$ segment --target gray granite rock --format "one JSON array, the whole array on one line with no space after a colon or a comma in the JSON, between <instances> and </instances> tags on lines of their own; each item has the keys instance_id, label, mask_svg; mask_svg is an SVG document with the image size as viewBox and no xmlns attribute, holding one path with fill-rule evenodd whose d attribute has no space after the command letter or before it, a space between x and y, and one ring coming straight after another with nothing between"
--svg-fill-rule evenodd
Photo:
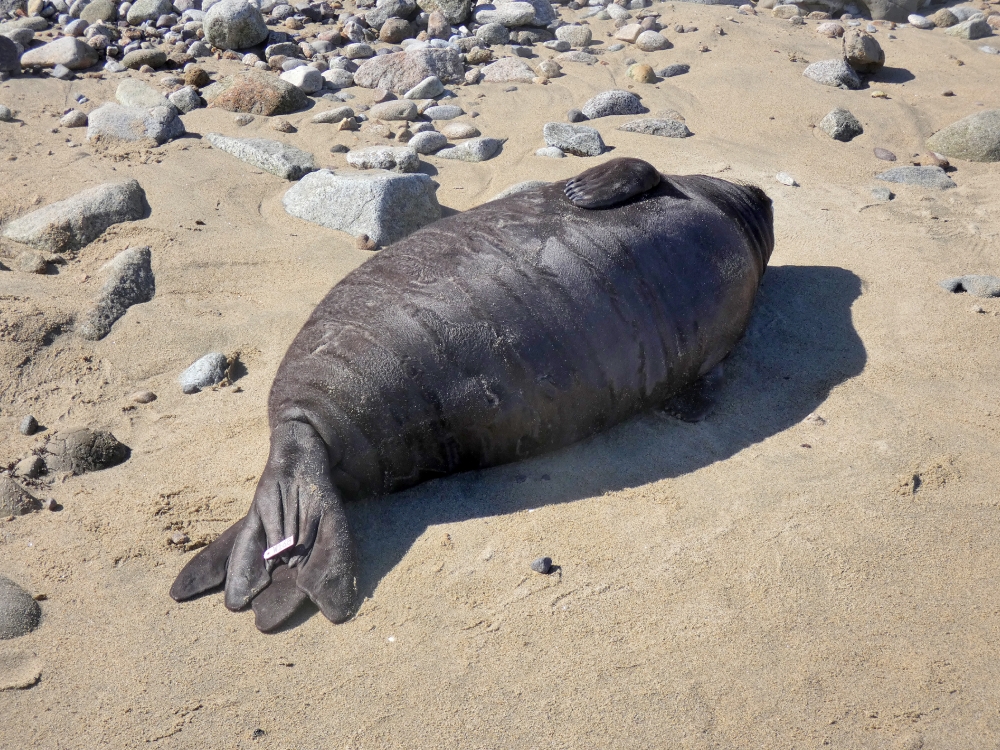
<instances>
[{"instance_id":1,"label":"gray granite rock","mask_svg":"<svg viewBox=\"0 0 1000 750\"><path fill-rule=\"evenodd\" d=\"M488 160L499 154L505 139L481 137L468 140L456 146L438 151L435 156L440 158L472 162L479 162Z\"/></svg>"},{"instance_id":2,"label":"gray granite rock","mask_svg":"<svg viewBox=\"0 0 1000 750\"><path fill-rule=\"evenodd\" d=\"M537 156L551 158L565 158L565 153L559 148L552 146L548 146L536 150L535 155Z\"/></svg>"},{"instance_id":3,"label":"gray granite rock","mask_svg":"<svg viewBox=\"0 0 1000 750\"><path fill-rule=\"evenodd\" d=\"M508 28L501 23L493 22L482 24L476 32L476 38L480 45L486 46L507 44L510 39L510 34Z\"/></svg>"},{"instance_id":4,"label":"gray granite rock","mask_svg":"<svg viewBox=\"0 0 1000 750\"><path fill-rule=\"evenodd\" d=\"M605 146L600 134L596 129L585 126L551 122L544 125L543 134L547 146L555 146L563 151L579 156L598 156L604 151Z\"/></svg>"},{"instance_id":5,"label":"gray granite rock","mask_svg":"<svg viewBox=\"0 0 1000 750\"><path fill-rule=\"evenodd\" d=\"M135 143L152 142L158 145L183 135L185 131L183 123L177 115L177 109L172 105L168 107L156 107L149 109L123 106L113 103L106 103L89 114L88 121L87 140L103 146L108 146L117 143Z\"/></svg>"},{"instance_id":6,"label":"gray granite rock","mask_svg":"<svg viewBox=\"0 0 1000 750\"><path fill-rule=\"evenodd\" d=\"M420 155L427 155L435 153L448 145L447 137L441 133L436 131L426 131L415 134L406 145L413 149Z\"/></svg>"},{"instance_id":7,"label":"gray granite rock","mask_svg":"<svg viewBox=\"0 0 1000 750\"><path fill-rule=\"evenodd\" d=\"M623 131L664 137L681 138L693 135L688 127L683 123L673 119L645 118L630 121L622 125L617 129Z\"/></svg>"},{"instance_id":8,"label":"gray granite rock","mask_svg":"<svg viewBox=\"0 0 1000 750\"><path fill-rule=\"evenodd\" d=\"M406 173L416 172L419 168L419 159L416 151L410 147L373 146L350 151L346 157L347 163L359 170L369 170L378 169Z\"/></svg>"},{"instance_id":9,"label":"gray granite rock","mask_svg":"<svg viewBox=\"0 0 1000 750\"><path fill-rule=\"evenodd\" d=\"M430 76L422 80L422 81L403 95L405 99L418 100L435 98L441 95L444 91L444 86L440 79L436 76Z\"/></svg>"},{"instance_id":10,"label":"gray granite rock","mask_svg":"<svg viewBox=\"0 0 1000 750\"><path fill-rule=\"evenodd\" d=\"M347 232L357 237L367 236L379 246L385 246L440 218L441 212L435 193L437 186L425 173L403 174L385 172L335 173L325 169L309 174L287 191L283 199L285 209L290 215L334 229Z\"/></svg>"},{"instance_id":11,"label":"gray granite rock","mask_svg":"<svg viewBox=\"0 0 1000 750\"><path fill-rule=\"evenodd\" d=\"M852 28L845 32L842 42L843 54L846 61L856 72L867 74L875 73L883 67L885 62L885 54L875 37L865 31Z\"/></svg>"},{"instance_id":12,"label":"gray granite rock","mask_svg":"<svg viewBox=\"0 0 1000 750\"><path fill-rule=\"evenodd\" d=\"M149 246L128 248L117 255L101 270L108 274L94 307L85 314L78 330L83 338L96 341L102 339L111 331L113 324L125 314L129 307L152 300L155 293L155 279L151 266L151 251Z\"/></svg>"},{"instance_id":13,"label":"gray granite rock","mask_svg":"<svg viewBox=\"0 0 1000 750\"><path fill-rule=\"evenodd\" d=\"M417 0L417 4L420 9L429 13L436 11L440 12L450 24L456 25L462 23L469 17L471 6L470 0Z\"/></svg>"},{"instance_id":14,"label":"gray granite rock","mask_svg":"<svg viewBox=\"0 0 1000 750\"><path fill-rule=\"evenodd\" d=\"M287 114L304 108L309 105L310 100L301 89L274 76L260 71L247 71L223 79L212 85L203 89L201 93L211 108L219 108L234 112L269 116Z\"/></svg>"},{"instance_id":15,"label":"gray granite rock","mask_svg":"<svg viewBox=\"0 0 1000 750\"><path fill-rule=\"evenodd\" d=\"M202 106L203 101L195 87L191 86L185 86L170 94L168 98L169 102L179 110L182 114L186 114Z\"/></svg>"},{"instance_id":16,"label":"gray granite rock","mask_svg":"<svg viewBox=\"0 0 1000 750\"><path fill-rule=\"evenodd\" d=\"M40 508L40 502L6 474L0 474L0 517L24 515Z\"/></svg>"},{"instance_id":17,"label":"gray granite rock","mask_svg":"<svg viewBox=\"0 0 1000 750\"><path fill-rule=\"evenodd\" d=\"M208 133L205 138L212 146L262 170L288 180L296 180L315 169L315 162L312 154L278 141L259 138L246 139L229 137L214 133Z\"/></svg>"},{"instance_id":18,"label":"gray granite rock","mask_svg":"<svg viewBox=\"0 0 1000 750\"><path fill-rule=\"evenodd\" d=\"M39 605L29 593L8 578L0 575L0 641L19 637L27 634L37 628L41 620L41 610Z\"/></svg>"},{"instance_id":19,"label":"gray granite rock","mask_svg":"<svg viewBox=\"0 0 1000 750\"><path fill-rule=\"evenodd\" d=\"M586 102L581 109L582 113L589 119L594 119L607 116L622 115L633 115L648 112L637 95L624 90L609 90L596 95Z\"/></svg>"},{"instance_id":20,"label":"gray granite rock","mask_svg":"<svg viewBox=\"0 0 1000 750\"><path fill-rule=\"evenodd\" d=\"M205 355L197 360L180 374L178 381L183 393L188 394L193 394L219 383L226 377L229 365L226 355L218 352L214 352Z\"/></svg>"},{"instance_id":21,"label":"gray granite rock","mask_svg":"<svg viewBox=\"0 0 1000 750\"><path fill-rule=\"evenodd\" d=\"M20 58L21 54L17 44L5 36L0 36L0 73L19 74L21 70Z\"/></svg>"},{"instance_id":22,"label":"gray granite rock","mask_svg":"<svg viewBox=\"0 0 1000 750\"><path fill-rule=\"evenodd\" d=\"M966 117L940 130L928 139L927 144L930 149L946 157L978 162L1000 162L1000 109L982 111Z\"/></svg>"},{"instance_id":23,"label":"gray granite rock","mask_svg":"<svg viewBox=\"0 0 1000 750\"><path fill-rule=\"evenodd\" d=\"M367 112L369 119L373 120L396 121L413 121L419 116L418 107L412 100L406 99L385 101L374 105Z\"/></svg>"},{"instance_id":24,"label":"gray granite rock","mask_svg":"<svg viewBox=\"0 0 1000 750\"><path fill-rule=\"evenodd\" d=\"M863 127L851 112L839 106L827 114L817 126L832 138L839 141L846 142L863 133Z\"/></svg>"},{"instance_id":25,"label":"gray granite rock","mask_svg":"<svg viewBox=\"0 0 1000 750\"><path fill-rule=\"evenodd\" d=\"M954 293L966 292L973 296L984 298L991 298L1000 297L1000 278L988 275L967 275L953 278L938 282L941 287Z\"/></svg>"},{"instance_id":26,"label":"gray granite rock","mask_svg":"<svg viewBox=\"0 0 1000 750\"><path fill-rule=\"evenodd\" d=\"M986 20L982 18L963 21L949 28L945 32L946 34L964 39L973 40L987 37L992 35L992 28ZM24 64L23 57L22 64Z\"/></svg>"},{"instance_id":27,"label":"gray granite rock","mask_svg":"<svg viewBox=\"0 0 1000 750\"><path fill-rule=\"evenodd\" d=\"M124 78L116 89L116 101L123 106L149 109L155 107L166 107L176 111L177 109L162 93L140 80L132 78Z\"/></svg>"},{"instance_id":28,"label":"gray granite rock","mask_svg":"<svg viewBox=\"0 0 1000 750\"><path fill-rule=\"evenodd\" d=\"M907 21L909 14L915 13L924 3L919 0L864 0L862 8L866 5L873 19L893 21L899 23L903 23Z\"/></svg>"},{"instance_id":29,"label":"gray granite rock","mask_svg":"<svg viewBox=\"0 0 1000 750\"><path fill-rule=\"evenodd\" d=\"M451 120L466 114L460 107L453 105L439 105L435 106L429 107L422 114L432 121L442 121Z\"/></svg>"},{"instance_id":30,"label":"gray granite rock","mask_svg":"<svg viewBox=\"0 0 1000 750\"><path fill-rule=\"evenodd\" d=\"M10 108L5 105L0 105L0 122L9 122L13 121L14 117L14 112Z\"/></svg>"},{"instance_id":31,"label":"gray granite rock","mask_svg":"<svg viewBox=\"0 0 1000 750\"><path fill-rule=\"evenodd\" d=\"M558 27L555 32L557 40L563 41L576 48L583 48L590 44L592 40L592 32L589 26L573 24Z\"/></svg>"},{"instance_id":32,"label":"gray granite rock","mask_svg":"<svg viewBox=\"0 0 1000 750\"><path fill-rule=\"evenodd\" d=\"M85 112L77 109L73 109L66 113L60 120L60 126L67 128L74 128L87 126L87 116Z\"/></svg>"},{"instance_id":33,"label":"gray granite rock","mask_svg":"<svg viewBox=\"0 0 1000 750\"><path fill-rule=\"evenodd\" d=\"M337 123L347 118L353 117L355 113L351 107L343 106L321 112L315 115L311 119L311 123L324 124Z\"/></svg>"},{"instance_id":34,"label":"gray granite rock","mask_svg":"<svg viewBox=\"0 0 1000 750\"><path fill-rule=\"evenodd\" d=\"M88 244L109 227L118 223L143 219L147 206L144 191L136 180L131 179L123 182L102 184L83 191L68 199L46 206L9 223L2 232L5 238L51 252L64 253L78 250Z\"/></svg>"},{"instance_id":35,"label":"gray granite rock","mask_svg":"<svg viewBox=\"0 0 1000 750\"><path fill-rule=\"evenodd\" d=\"M492 6L488 4L478 5L475 11L475 19L479 24L500 23L507 27L516 27L530 24L534 21L535 11L534 6L527 2L514 1L505 3L498 3Z\"/></svg>"},{"instance_id":36,"label":"gray granite rock","mask_svg":"<svg viewBox=\"0 0 1000 750\"><path fill-rule=\"evenodd\" d=\"M129 9L126 17L129 24L136 27L146 21L151 21L155 22L160 16L166 15L172 12L172 5L170 0L136 0Z\"/></svg>"},{"instance_id":37,"label":"gray granite rock","mask_svg":"<svg viewBox=\"0 0 1000 750\"><path fill-rule=\"evenodd\" d=\"M50 472L68 472L74 475L106 469L123 463L130 455L130 449L115 438L113 434L107 431L83 428L53 435L46 443L43 458Z\"/></svg>"},{"instance_id":38,"label":"gray granite rock","mask_svg":"<svg viewBox=\"0 0 1000 750\"><path fill-rule=\"evenodd\" d=\"M40 47L28 50L21 57L20 63L22 67L31 67L52 68L58 65L62 65L71 70L85 69L94 65L98 62L99 56L97 51L76 37L68 37L59 38Z\"/></svg>"},{"instance_id":39,"label":"gray granite rock","mask_svg":"<svg viewBox=\"0 0 1000 750\"><path fill-rule=\"evenodd\" d=\"M589 54L579 50L574 50L560 54L554 59L560 63L578 63L588 65L592 65L596 64L598 60L597 56Z\"/></svg>"},{"instance_id":40,"label":"gray granite rock","mask_svg":"<svg viewBox=\"0 0 1000 750\"><path fill-rule=\"evenodd\" d=\"M686 64L672 64L655 71L656 76L663 78L667 78L685 74L690 71L690 66Z\"/></svg>"},{"instance_id":41,"label":"gray granite rock","mask_svg":"<svg viewBox=\"0 0 1000 750\"><path fill-rule=\"evenodd\" d=\"M803 72L804 76L824 85L846 89L858 89L861 85L860 79L856 73L845 60L841 59L819 61L808 66Z\"/></svg>"},{"instance_id":42,"label":"gray granite rock","mask_svg":"<svg viewBox=\"0 0 1000 750\"><path fill-rule=\"evenodd\" d=\"M99 22L115 23L118 19L118 6L110 0L95 0L87 4L81 11L80 18L91 24Z\"/></svg>"},{"instance_id":43,"label":"gray granite rock","mask_svg":"<svg viewBox=\"0 0 1000 750\"><path fill-rule=\"evenodd\" d=\"M483 81L489 83L499 83L520 82L531 83L537 75L524 60L516 57L504 57L482 68Z\"/></svg>"},{"instance_id":44,"label":"gray granite rock","mask_svg":"<svg viewBox=\"0 0 1000 750\"><path fill-rule=\"evenodd\" d=\"M167 56L164 51L157 49L144 49L140 48L132 51L123 56L120 64L127 69L138 70L144 66L149 66L155 68L161 68L167 63Z\"/></svg>"},{"instance_id":45,"label":"gray granite rock","mask_svg":"<svg viewBox=\"0 0 1000 750\"><path fill-rule=\"evenodd\" d=\"M941 167L933 166L907 166L894 168L880 174L876 175L876 179L888 182L915 185L921 187L935 189L947 189L957 187Z\"/></svg>"},{"instance_id":46,"label":"gray granite rock","mask_svg":"<svg viewBox=\"0 0 1000 750\"><path fill-rule=\"evenodd\" d=\"M671 44L663 35L656 31L650 30L646 30L639 34L634 43L637 49L646 52L650 52L662 50L670 48Z\"/></svg>"},{"instance_id":47,"label":"gray granite rock","mask_svg":"<svg viewBox=\"0 0 1000 750\"><path fill-rule=\"evenodd\" d=\"M380 55L362 62L354 74L354 84L366 88L381 88L397 94L404 94L429 76L436 76L445 84L459 83L463 81L465 71L460 52L452 48L422 48L413 51Z\"/></svg>"}]
</instances>

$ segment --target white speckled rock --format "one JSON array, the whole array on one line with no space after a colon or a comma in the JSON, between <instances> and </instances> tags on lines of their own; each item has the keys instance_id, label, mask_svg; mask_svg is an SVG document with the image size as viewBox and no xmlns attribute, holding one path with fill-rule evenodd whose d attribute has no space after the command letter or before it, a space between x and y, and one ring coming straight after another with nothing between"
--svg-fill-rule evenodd
<instances>
[{"instance_id":1,"label":"white speckled rock","mask_svg":"<svg viewBox=\"0 0 1000 750\"><path fill-rule=\"evenodd\" d=\"M307 94L315 93L323 88L324 80L321 73L317 69L307 65L304 65L282 73L280 79L297 87Z\"/></svg>"},{"instance_id":2,"label":"white speckled rock","mask_svg":"<svg viewBox=\"0 0 1000 750\"><path fill-rule=\"evenodd\" d=\"M435 153L448 145L448 139L442 133L435 131L424 131L414 135L407 144L407 146L414 149L418 154L427 155Z\"/></svg>"},{"instance_id":3,"label":"white speckled rock","mask_svg":"<svg viewBox=\"0 0 1000 750\"><path fill-rule=\"evenodd\" d=\"M218 352L214 352L201 357L180 374L178 381L182 390L186 394L194 394L205 388L215 385L222 381L226 376L228 365L227 357L223 354Z\"/></svg>"},{"instance_id":4,"label":"white speckled rock","mask_svg":"<svg viewBox=\"0 0 1000 750\"><path fill-rule=\"evenodd\" d=\"M299 179L316 168L312 154L278 141L266 139L244 139L228 137L215 133L208 133L205 138L213 147L223 151L238 159L284 179L293 180Z\"/></svg>"},{"instance_id":5,"label":"white speckled rock","mask_svg":"<svg viewBox=\"0 0 1000 750\"><path fill-rule=\"evenodd\" d=\"M90 113L88 120L87 140L107 145L113 142L136 142L151 141L158 145L185 134L185 128L174 107L157 107L150 109L126 107L113 103L107 103Z\"/></svg>"},{"instance_id":6,"label":"white speckled rock","mask_svg":"<svg viewBox=\"0 0 1000 750\"><path fill-rule=\"evenodd\" d=\"M360 170L366 170L379 169L405 173L413 173L419 169L419 159L416 151L409 147L374 146L350 151L346 157L348 164Z\"/></svg>"},{"instance_id":7,"label":"white speckled rock","mask_svg":"<svg viewBox=\"0 0 1000 750\"><path fill-rule=\"evenodd\" d=\"M434 155L439 158L474 162L481 162L492 158L499 153L504 142L504 139L481 137L466 141L456 146L439 151Z\"/></svg>"},{"instance_id":8,"label":"white speckled rock","mask_svg":"<svg viewBox=\"0 0 1000 750\"><path fill-rule=\"evenodd\" d=\"M53 68L57 65L62 65L71 70L77 70L91 67L98 62L99 56L97 51L76 37L62 37L40 47L26 51L21 57L21 67L32 67Z\"/></svg>"},{"instance_id":9,"label":"white speckled rock","mask_svg":"<svg viewBox=\"0 0 1000 750\"><path fill-rule=\"evenodd\" d=\"M207 43L219 48L229 50L240 50L252 47L267 39L269 32L257 5L247 0L221 0L209 8L203 22L204 38Z\"/></svg>"}]
</instances>

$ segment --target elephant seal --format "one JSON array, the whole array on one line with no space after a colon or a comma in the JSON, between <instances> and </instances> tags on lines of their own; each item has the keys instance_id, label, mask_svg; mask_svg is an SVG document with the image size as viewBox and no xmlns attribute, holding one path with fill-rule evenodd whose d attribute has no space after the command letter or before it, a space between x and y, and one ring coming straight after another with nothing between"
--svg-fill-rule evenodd
<instances>
[{"instance_id":1,"label":"elephant seal","mask_svg":"<svg viewBox=\"0 0 1000 750\"><path fill-rule=\"evenodd\" d=\"M248 514L186 564L170 590L178 602L225 584L225 606L236 611L252 604L260 630L275 630L309 597L333 623L351 617L356 594L355 555L343 502L393 492L430 478L512 462L571 444L650 409L665 408L683 418L698 420L706 412L716 368L743 334L774 243L771 202L761 189L704 176L665 176L641 159L615 159L570 179L521 192L430 224L379 253L341 280L318 305L289 348L277 372L269 398L270 453Z\"/></svg>"}]
</instances>

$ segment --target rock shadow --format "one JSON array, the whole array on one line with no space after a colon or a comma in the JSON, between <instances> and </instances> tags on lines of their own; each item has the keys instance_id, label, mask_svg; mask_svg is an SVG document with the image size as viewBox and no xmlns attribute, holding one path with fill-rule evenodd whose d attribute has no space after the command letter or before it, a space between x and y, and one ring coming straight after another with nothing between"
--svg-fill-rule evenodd
<instances>
[{"instance_id":1,"label":"rock shadow","mask_svg":"<svg viewBox=\"0 0 1000 750\"><path fill-rule=\"evenodd\" d=\"M885 66L875 73L866 77L869 84L874 83L903 83L915 80L915 75L905 68L900 68Z\"/></svg>"}]
</instances>

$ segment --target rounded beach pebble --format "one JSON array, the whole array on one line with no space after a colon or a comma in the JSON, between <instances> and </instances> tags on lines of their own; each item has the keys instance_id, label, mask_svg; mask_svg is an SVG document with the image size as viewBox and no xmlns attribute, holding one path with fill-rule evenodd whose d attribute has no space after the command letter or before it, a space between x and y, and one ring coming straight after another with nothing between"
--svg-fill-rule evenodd
<instances>
[{"instance_id":1,"label":"rounded beach pebble","mask_svg":"<svg viewBox=\"0 0 1000 750\"><path fill-rule=\"evenodd\" d=\"M226 375L228 367L228 359L223 353L213 352L202 357L186 369L179 377L179 383L183 392L187 394L196 393L203 389L221 382Z\"/></svg>"},{"instance_id":2,"label":"rounded beach pebble","mask_svg":"<svg viewBox=\"0 0 1000 750\"><path fill-rule=\"evenodd\" d=\"M552 561L550 557L538 557L532 562L530 566L533 571L540 574L546 575L551 572L552 565Z\"/></svg>"},{"instance_id":3,"label":"rounded beach pebble","mask_svg":"<svg viewBox=\"0 0 1000 750\"><path fill-rule=\"evenodd\" d=\"M29 593L8 578L0 576L0 640L4 640L23 636L35 629L41 621L41 610L38 604Z\"/></svg>"}]
</instances>

